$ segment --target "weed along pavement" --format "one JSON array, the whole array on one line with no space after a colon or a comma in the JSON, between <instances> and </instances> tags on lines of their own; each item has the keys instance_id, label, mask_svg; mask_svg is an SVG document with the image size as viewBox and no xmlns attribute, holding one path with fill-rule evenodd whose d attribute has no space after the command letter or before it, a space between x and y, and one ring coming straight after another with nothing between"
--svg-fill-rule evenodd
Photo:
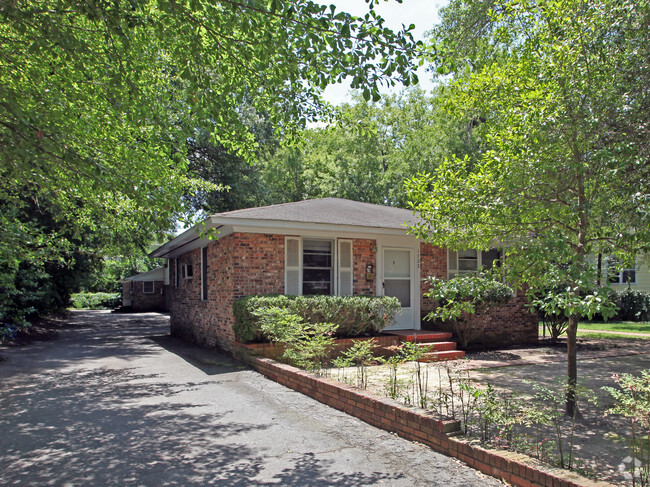
<instances>
[{"instance_id":1,"label":"weed along pavement","mask_svg":"<svg viewBox=\"0 0 650 487\"><path fill-rule=\"evenodd\" d=\"M21 347L0 347L0 485L115 485L195 486L216 485L359 486L370 485L411 486L495 486L503 484L429 448L375 428L273 382L217 352L197 347L168 336L168 317L154 313L123 315L99 311L74 311L60 329L58 338Z\"/></svg>"}]
</instances>

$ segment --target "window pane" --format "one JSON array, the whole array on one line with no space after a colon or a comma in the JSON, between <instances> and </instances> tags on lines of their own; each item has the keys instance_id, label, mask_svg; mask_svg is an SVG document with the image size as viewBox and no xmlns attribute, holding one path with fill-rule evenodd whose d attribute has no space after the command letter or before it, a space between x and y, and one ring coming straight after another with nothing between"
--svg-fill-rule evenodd
<instances>
[{"instance_id":1,"label":"window pane","mask_svg":"<svg viewBox=\"0 0 650 487\"><path fill-rule=\"evenodd\" d=\"M331 241L313 240L303 240L303 252L329 253L331 254Z\"/></svg>"},{"instance_id":2,"label":"window pane","mask_svg":"<svg viewBox=\"0 0 650 487\"><path fill-rule=\"evenodd\" d=\"M623 271L623 279L622 283L626 284L629 283L636 283L636 273L634 269L628 269Z\"/></svg>"},{"instance_id":3,"label":"window pane","mask_svg":"<svg viewBox=\"0 0 650 487\"><path fill-rule=\"evenodd\" d=\"M473 249L466 249L464 250L458 251L458 258L469 259L477 259L477 251Z\"/></svg>"},{"instance_id":4,"label":"window pane","mask_svg":"<svg viewBox=\"0 0 650 487\"><path fill-rule=\"evenodd\" d=\"M410 278L410 251L394 250L384 250L384 278Z\"/></svg>"},{"instance_id":5,"label":"window pane","mask_svg":"<svg viewBox=\"0 0 650 487\"><path fill-rule=\"evenodd\" d=\"M400 302L402 307L411 307L410 286L410 280L405 280L387 279L384 283L384 294L387 296L393 296L398 298Z\"/></svg>"},{"instance_id":6,"label":"window pane","mask_svg":"<svg viewBox=\"0 0 650 487\"><path fill-rule=\"evenodd\" d=\"M460 257L458 262L459 266L459 270L462 271L476 271L477 269L478 263L476 259L460 259Z\"/></svg>"},{"instance_id":7,"label":"window pane","mask_svg":"<svg viewBox=\"0 0 650 487\"><path fill-rule=\"evenodd\" d=\"M500 251L494 248L487 251L482 251L482 267L487 270L491 269L494 265L494 263L500 259Z\"/></svg>"},{"instance_id":8,"label":"window pane","mask_svg":"<svg viewBox=\"0 0 650 487\"><path fill-rule=\"evenodd\" d=\"M304 267L331 267L331 253L325 254L319 254L309 253L305 252L303 256L303 263Z\"/></svg>"},{"instance_id":9,"label":"window pane","mask_svg":"<svg viewBox=\"0 0 650 487\"><path fill-rule=\"evenodd\" d=\"M303 295L331 295L331 282L313 282L303 281Z\"/></svg>"}]
</instances>

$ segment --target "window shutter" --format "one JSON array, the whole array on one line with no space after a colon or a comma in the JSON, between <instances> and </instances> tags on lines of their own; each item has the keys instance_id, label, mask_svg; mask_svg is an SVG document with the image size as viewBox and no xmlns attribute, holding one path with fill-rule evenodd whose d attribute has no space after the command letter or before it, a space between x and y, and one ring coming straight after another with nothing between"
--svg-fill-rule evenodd
<instances>
[{"instance_id":1,"label":"window shutter","mask_svg":"<svg viewBox=\"0 0 650 487\"><path fill-rule=\"evenodd\" d=\"M453 275L457 274L458 270L457 256L457 252L455 251L448 250L448 277L452 277Z\"/></svg>"},{"instance_id":2,"label":"window shutter","mask_svg":"<svg viewBox=\"0 0 650 487\"><path fill-rule=\"evenodd\" d=\"M351 240L338 240L338 294L342 296L353 296L353 254L352 252L353 244Z\"/></svg>"},{"instance_id":3,"label":"window shutter","mask_svg":"<svg viewBox=\"0 0 650 487\"><path fill-rule=\"evenodd\" d=\"M300 270L301 266L301 241L299 238L291 237L285 237L285 295L301 295L301 274Z\"/></svg>"}]
</instances>

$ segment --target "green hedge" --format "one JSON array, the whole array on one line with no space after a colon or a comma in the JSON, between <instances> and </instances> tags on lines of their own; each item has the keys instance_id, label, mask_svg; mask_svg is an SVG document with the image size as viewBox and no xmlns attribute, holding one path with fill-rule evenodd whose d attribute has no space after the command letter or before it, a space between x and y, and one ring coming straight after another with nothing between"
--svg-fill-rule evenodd
<instances>
[{"instance_id":1,"label":"green hedge","mask_svg":"<svg viewBox=\"0 0 650 487\"><path fill-rule=\"evenodd\" d=\"M353 296L302 296L265 295L244 297L235 301L233 305L233 311L235 318L234 331L237 338L240 342L265 341L268 337L264 337L260 329L258 316L274 308L279 309L285 309L310 323L332 323L338 325L337 336L344 337L352 337L375 333L392 324L396 314L401 308L398 299L393 297Z\"/></svg>"},{"instance_id":2,"label":"green hedge","mask_svg":"<svg viewBox=\"0 0 650 487\"><path fill-rule=\"evenodd\" d=\"M618 309L616 318L620 320L631 321L646 321L650 320L650 294L643 291L634 291L630 289L620 291L612 291L610 298L617 305Z\"/></svg>"},{"instance_id":3,"label":"green hedge","mask_svg":"<svg viewBox=\"0 0 650 487\"><path fill-rule=\"evenodd\" d=\"M117 307L121 301L120 293L105 293L101 292L95 293L80 292L71 295L71 307L77 309L109 309Z\"/></svg>"}]
</instances>

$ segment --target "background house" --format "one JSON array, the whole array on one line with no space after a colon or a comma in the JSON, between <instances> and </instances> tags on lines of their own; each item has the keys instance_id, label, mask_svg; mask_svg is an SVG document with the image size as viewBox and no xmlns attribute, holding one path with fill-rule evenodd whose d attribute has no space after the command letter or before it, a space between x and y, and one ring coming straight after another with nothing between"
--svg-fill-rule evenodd
<instances>
[{"instance_id":1,"label":"background house","mask_svg":"<svg viewBox=\"0 0 650 487\"><path fill-rule=\"evenodd\" d=\"M135 275L119 280L122 285L122 304L123 310L142 311L169 311L169 304L168 299L171 297L168 292L165 277L167 271L166 267L159 267L148 272Z\"/></svg>"},{"instance_id":2,"label":"background house","mask_svg":"<svg viewBox=\"0 0 650 487\"><path fill-rule=\"evenodd\" d=\"M181 234L152 253L152 257L167 259L170 285L168 286L172 333L200 343L230 349L234 344L232 303L238 298L246 295L278 294L388 295L397 297L403 305L392 330L416 330L432 325L421 320L434 304L422 299L422 293L429 289L423 279L428 276L447 277L450 272L447 251L420 241L408 234L406 224L416 217L408 210L334 198L325 198L221 213L208 217L204 223ZM517 296L498 316L486 317L489 321L483 340L487 343L529 342L538 339L537 318L526 309L524 296ZM488 256L478 253L474 263L478 266ZM212 240L204 236L207 231L216 232ZM466 268L471 264L468 256L461 264Z\"/></svg>"}]
</instances>

